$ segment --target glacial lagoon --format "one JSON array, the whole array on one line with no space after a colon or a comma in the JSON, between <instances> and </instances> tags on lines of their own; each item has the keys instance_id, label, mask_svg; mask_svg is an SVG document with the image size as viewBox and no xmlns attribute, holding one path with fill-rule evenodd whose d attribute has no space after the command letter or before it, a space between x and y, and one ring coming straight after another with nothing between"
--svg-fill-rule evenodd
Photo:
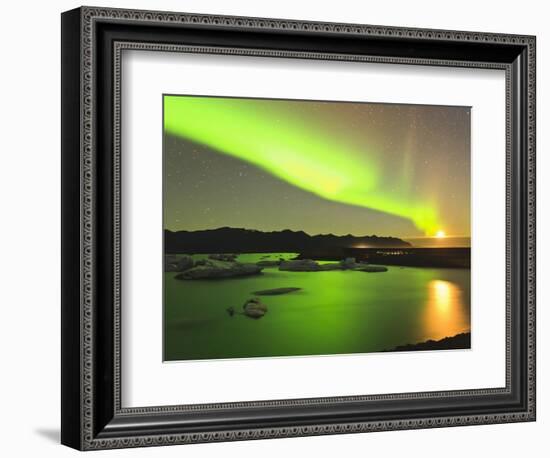
<instances>
[{"instance_id":1,"label":"glacial lagoon","mask_svg":"<svg viewBox=\"0 0 550 458\"><path fill-rule=\"evenodd\" d=\"M367 353L394 349L398 346L439 339L470 331L470 269L461 269L388 266L388 272L372 273L349 270L310 272L279 271L277 266L264 268L261 274L245 277L209 280L176 280L177 272L164 272L164 361L264 357ZM232 307L238 312L242 310L243 304L255 297L254 292L277 288L301 288L284 294L258 297L269 311L259 319L253 319L238 313L231 315L226 310ZM237 262L251 262L294 258L294 253L259 253L238 255ZM208 255L194 255L195 260Z\"/></svg>"}]
</instances>

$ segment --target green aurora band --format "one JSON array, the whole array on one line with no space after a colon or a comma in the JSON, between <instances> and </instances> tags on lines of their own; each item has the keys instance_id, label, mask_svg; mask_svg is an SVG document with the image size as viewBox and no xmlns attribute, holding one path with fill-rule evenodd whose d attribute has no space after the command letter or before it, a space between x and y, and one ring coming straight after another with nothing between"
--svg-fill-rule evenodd
<instances>
[{"instance_id":1,"label":"green aurora band","mask_svg":"<svg viewBox=\"0 0 550 458\"><path fill-rule=\"evenodd\" d=\"M381 176L381 167L377 154L359 148L350 141L316 124L297 117L289 107L289 101L185 96L164 96L164 128L166 133L178 136L250 163L291 184L328 200L372 209L408 219L428 236L434 235L440 227L436 209L430 203L413 201L411 193L401 194L390 192Z\"/></svg>"}]
</instances>

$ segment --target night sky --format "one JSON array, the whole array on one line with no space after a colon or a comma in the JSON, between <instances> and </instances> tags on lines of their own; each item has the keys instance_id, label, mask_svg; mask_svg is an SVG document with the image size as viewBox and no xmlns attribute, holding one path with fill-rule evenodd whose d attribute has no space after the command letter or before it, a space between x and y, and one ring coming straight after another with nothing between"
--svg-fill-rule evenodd
<instances>
[{"instance_id":1,"label":"night sky","mask_svg":"<svg viewBox=\"0 0 550 458\"><path fill-rule=\"evenodd\" d=\"M304 231L312 235L322 233L408 237L431 235L443 230L447 236L470 236L470 107L458 107L223 98L218 97L164 96L164 225L169 230L188 230L211 229L226 226L270 231L287 229Z\"/></svg>"}]
</instances>

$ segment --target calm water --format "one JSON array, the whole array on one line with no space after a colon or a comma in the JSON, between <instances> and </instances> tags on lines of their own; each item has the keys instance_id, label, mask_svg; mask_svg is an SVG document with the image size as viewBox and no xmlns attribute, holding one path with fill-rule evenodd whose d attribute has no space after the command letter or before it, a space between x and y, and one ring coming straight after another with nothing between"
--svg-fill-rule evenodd
<instances>
[{"instance_id":1,"label":"calm water","mask_svg":"<svg viewBox=\"0 0 550 458\"><path fill-rule=\"evenodd\" d=\"M174 279L175 273L165 273L165 360L176 360L358 353L375 352L405 344L421 342L430 339L436 340L470 330L470 269L403 268L390 266L386 273L371 273L348 271L306 272L282 272L276 268L265 268L262 274L256 276L219 280L204 280L184 281ZM260 300L268 306L268 313L260 319L254 320L242 315L229 316L225 309L233 305L238 311L254 291L281 287L300 287L302 291L276 296L261 296ZM261 259L278 259L280 255L249 254L238 257L242 262L255 262Z\"/></svg>"}]
</instances>

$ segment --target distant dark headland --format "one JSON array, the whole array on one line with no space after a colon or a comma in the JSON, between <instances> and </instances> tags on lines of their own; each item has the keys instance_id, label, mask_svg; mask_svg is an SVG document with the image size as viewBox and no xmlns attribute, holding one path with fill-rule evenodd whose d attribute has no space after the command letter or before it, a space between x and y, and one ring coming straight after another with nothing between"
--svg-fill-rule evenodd
<instances>
[{"instance_id":1,"label":"distant dark headland","mask_svg":"<svg viewBox=\"0 0 550 458\"><path fill-rule=\"evenodd\" d=\"M396 237L379 237L375 235L357 237L352 235L338 236L331 234L316 235L312 236L302 231L294 231L288 230L269 232L236 228L223 227L218 229L194 231L181 231L173 232L165 229L164 235L165 253L251 253L274 252L317 253L340 251L354 247L363 246L385 248L407 248L412 245Z\"/></svg>"}]
</instances>

